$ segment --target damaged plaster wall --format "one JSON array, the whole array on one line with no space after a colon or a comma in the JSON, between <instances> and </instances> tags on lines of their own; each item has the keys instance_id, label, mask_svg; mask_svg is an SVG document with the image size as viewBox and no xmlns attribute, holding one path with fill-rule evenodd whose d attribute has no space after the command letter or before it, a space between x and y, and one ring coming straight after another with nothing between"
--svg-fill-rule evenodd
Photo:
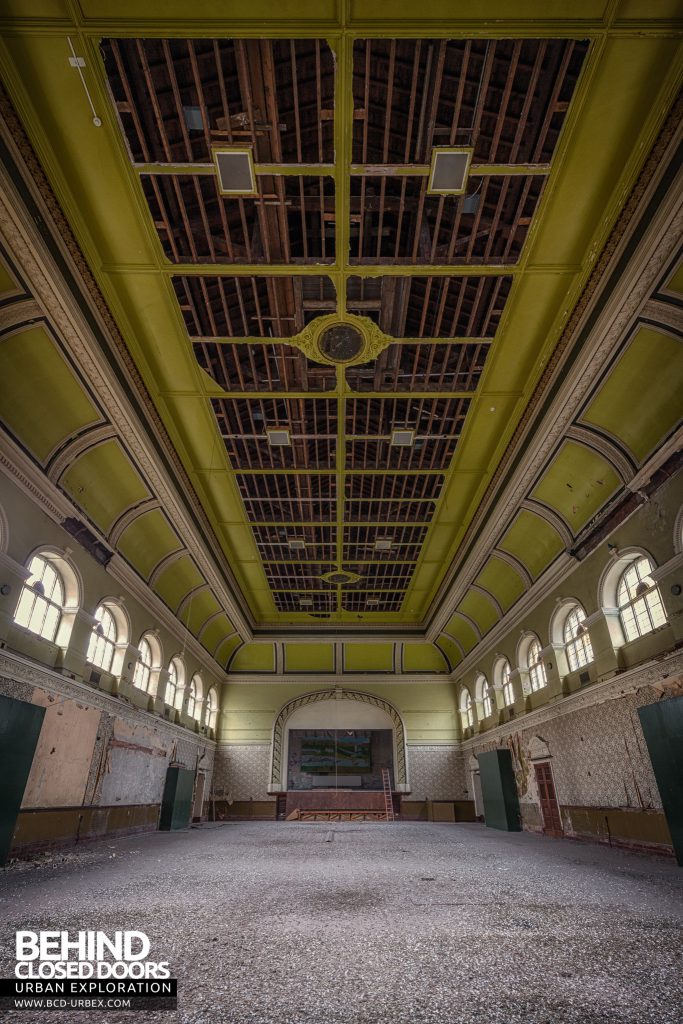
<instances>
[{"instance_id":1,"label":"damaged plaster wall","mask_svg":"<svg viewBox=\"0 0 683 1024\"><path fill-rule=\"evenodd\" d=\"M22 804L22 811L48 813L53 808L133 807L142 805L152 807L161 803L167 767L172 763L205 774L205 807L211 788L215 743L153 716L129 703L85 687L48 669L16 660L7 652L0 652L0 694L46 707L46 714Z\"/></svg>"},{"instance_id":2,"label":"damaged plaster wall","mask_svg":"<svg viewBox=\"0 0 683 1024\"><path fill-rule=\"evenodd\" d=\"M575 821L581 821L577 831L586 831L586 821L597 818L597 809L622 811L649 819L643 827L648 834L654 828L653 817L663 818L661 800L637 712L638 708L678 694L683 680L681 674L650 666L642 672L644 686L637 686L637 673L633 690L623 693L613 692L582 707L556 708L551 715L524 728L507 728L494 737L468 743L468 764L475 766L472 758L487 750L506 747L511 751L524 827L541 831L543 822L533 760L550 760L558 804L563 812L564 827L568 834L573 834ZM474 778L469 771L465 780L469 798L474 800ZM666 827L662 826L663 840L666 844Z\"/></svg>"},{"instance_id":3,"label":"damaged plaster wall","mask_svg":"<svg viewBox=\"0 0 683 1024\"><path fill-rule=\"evenodd\" d=\"M133 804L161 803L166 772L168 766L171 743L168 736L164 742L157 730L141 723L130 723L117 718L113 723L113 731L108 743L97 800L98 804L111 805L118 803Z\"/></svg>"}]
</instances>

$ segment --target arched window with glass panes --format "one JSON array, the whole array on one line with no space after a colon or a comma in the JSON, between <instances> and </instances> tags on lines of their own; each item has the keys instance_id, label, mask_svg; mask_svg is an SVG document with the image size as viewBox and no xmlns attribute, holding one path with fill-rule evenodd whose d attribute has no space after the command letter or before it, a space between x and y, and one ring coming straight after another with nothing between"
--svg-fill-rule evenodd
<instances>
[{"instance_id":1,"label":"arched window with glass panes","mask_svg":"<svg viewBox=\"0 0 683 1024\"><path fill-rule=\"evenodd\" d=\"M529 679L532 691L538 691L547 685L547 680L545 668L542 657L542 651L539 639L533 638L529 645L527 655L527 664L529 675Z\"/></svg>"},{"instance_id":2,"label":"arched window with glass panes","mask_svg":"<svg viewBox=\"0 0 683 1024\"><path fill-rule=\"evenodd\" d=\"M63 579L56 567L47 559L38 554L32 558L28 567L30 575L24 583L14 617L15 622L19 625L51 642L55 641L65 603L65 591Z\"/></svg>"},{"instance_id":3,"label":"arched window with glass panes","mask_svg":"<svg viewBox=\"0 0 683 1024\"><path fill-rule=\"evenodd\" d=\"M511 678L511 668L509 663L506 659L502 665L500 672L501 687L504 705L507 707L513 706L515 699L514 694L514 690Z\"/></svg>"},{"instance_id":4,"label":"arched window with glass panes","mask_svg":"<svg viewBox=\"0 0 683 1024\"><path fill-rule=\"evenodd\" d=\"M584 621L586 616L584 611L578 604L571 608L566 616L563 629L563 640L570 672L575 671L593 661L594 656L589 633Z\"/></svg>"},{"instance_id":5,"label":"arched window with glass panes","mask_svg":"<svg viewBox=\"0 0 683 1024\"><path fill-rule=\"evenodd\" d=\"M218 707L216 691L212 688L208 692L206 700L206 724L209 729L215 730L216 726Z\"/></svg>"},{"instance_id":6,"label":"arched window with glass panes","mask_svg":"<svg viewBox=\"0 0 683 1024\"><path fill-rule=\"evenodd\" d=\"M190 683L187 710L189 717L199 720L201 712L201 702L203 690L201 679L196 673L192 678Z\"/></svg>"},{"instance_id":7,"label":"arched window with glass panes","mask_svg":"<svg viewBox=\"0 0 683 1024\"><path fill-rule=\"evenodd\" d=\"M139 655L134 674L133 681L133 685L139 689L145 692L149 691L153 657L150 643L144 636L140 641L138 648Z\"/></svg>"},{"instance_id":8,"label":"arched window with glass panes","mask_svg":"<svg viewBox=\"0 0 683 1024\"><path fill-rule=\"evenodd\" d=\"M651 575L654 565L647 556L639 556L630 563L621 575L617 588L617 603L622 627L627 641L634 640L666 624L667 620L658 587Z\"/></svg>"},{"instance_id":9,"label":"arched window with glass panes","mask_svg":"<svg viewBox=\"0 0 683 1024\"><path fill-rule=\"evenodd\" d=\"M487 718L493 714L493 705L489 691L488 681L484 675L480 675L477 680L475 690L477 700L481 706L481 710L483 718Z\"/></svg>"},{"instance_id":10,"label":"arched window with glass panes","mask_svg":"<svg viewBox=\"0 0 683 1024\"><path fill-rule=\"evenodd\" d=\"M110 672L118 639L118 631L116 621L112 611L103 603L96 609L95 616L96 622L92 630L87 655L87 661L106 672Z\"/></svg>"},{"instance_id":11,"label":"arched window with glass panes","mask_svg":"<svg viewBox=\"0 0 683 1024\"><path fill-rule=\"evenodd\" d=\"M474 723L474 715L472 698L468 690L464 688L461 693L460 702L460 709L463 728L467 728L472 727Z\"/></svg>"},{"instance_id":12,"label":"arched window with glass panes","mask_svg":"<svg viewBox=\"0 0 683 1024\"><path fill-rule=\"evenodd\" d=\"M170 660L168 671L168 679L165 692L165 704L176 709L181 709L184 695L185 677L185 671L183 663L179 657L175 657Z\"/></svg>"}]
</instances>

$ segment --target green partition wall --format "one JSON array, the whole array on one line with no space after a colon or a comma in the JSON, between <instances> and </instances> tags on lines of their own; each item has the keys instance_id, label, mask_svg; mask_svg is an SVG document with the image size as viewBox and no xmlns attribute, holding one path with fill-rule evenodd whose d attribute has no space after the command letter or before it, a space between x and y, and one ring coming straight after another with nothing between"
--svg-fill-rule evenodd
<instances>
[{"instance_id":1,"label":"green partition wall","mask_svg":"<svg viewBox=\"0 0 683 1024\"><path fill-rule=\"evenodd\" d=\"M478 755L485 821L486 826L507 831L521 831L519 803L510 750L504 749L495 749Z\"/></svg>"},{"instance_id":2,"label":"green partition wall","mask_svg":"<svg viewBox=\"0 0 683 1024\"><path fill-rule=\"evenodd\" d=\"M0 865L4 864L8 857L15 826L32 763L45 712L45 708L0 695Z\"/></svg>"},{"instance_id":3,"label":"green partition wall","mask_svg":"<svg viewBox=\"0 0 683 1024\"><path fill-rule=\"evenodd\" d=\"M683 696L638 708L638 713L648 749L678 864L683 866Z\"/></svg>"},{"instance_id":4,"label":"green partition wall","mask_svg":"<svg viewBox=\"0 0 683 1024\"><path fill-rule=\"evenodd\" d=\"M191 815L194 784L194 773L179 766L170 766L167 771L159 824L159 830L165 831L178 830L188 827Z\"/></svg>"}]
</instances>

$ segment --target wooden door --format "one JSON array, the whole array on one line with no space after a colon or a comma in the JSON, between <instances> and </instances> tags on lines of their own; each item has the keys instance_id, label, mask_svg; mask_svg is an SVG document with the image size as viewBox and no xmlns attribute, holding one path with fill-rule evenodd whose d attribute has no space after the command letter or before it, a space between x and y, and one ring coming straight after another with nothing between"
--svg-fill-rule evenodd
<instances>
[{"instance_id":1,"label":"wooden door","mask_svg":"<svg viewBox=\"0 0 683 1024\"><path fill-rule=\"evenodd\" d=\"M552 835L562 835L563 831L561 818L555 790L551 767L549 762L542 762L534 765L544 826L544 833Z\"/></svg>"}]
</instances>

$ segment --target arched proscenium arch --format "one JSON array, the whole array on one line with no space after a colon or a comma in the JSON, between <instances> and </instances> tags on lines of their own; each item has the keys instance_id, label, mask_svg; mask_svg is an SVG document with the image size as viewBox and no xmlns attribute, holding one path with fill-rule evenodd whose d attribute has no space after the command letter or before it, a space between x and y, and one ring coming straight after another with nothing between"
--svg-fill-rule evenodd
<instances>
[{"instance_id":1,"label":"arched proscenium arch","mask_svg":"<svg viewBox=\"0 0 683 1024\"><path fill-rule=\"evenodd\" d=\"M395 785L398 792L409 792L407 773L407 764L405 730L402 719L395 707L386 701L370 693L342 688L328 688L301 695L284 705L277 717L273 730L270 780L268 788L269 793L282 792L286 789L283 773L285 768L283 763L286 723L293 713L301 708L320 701L343 700L355 701L379 708L386 712L391 719L394 731L395 773Z\"/></svg>"}]
</instances>

